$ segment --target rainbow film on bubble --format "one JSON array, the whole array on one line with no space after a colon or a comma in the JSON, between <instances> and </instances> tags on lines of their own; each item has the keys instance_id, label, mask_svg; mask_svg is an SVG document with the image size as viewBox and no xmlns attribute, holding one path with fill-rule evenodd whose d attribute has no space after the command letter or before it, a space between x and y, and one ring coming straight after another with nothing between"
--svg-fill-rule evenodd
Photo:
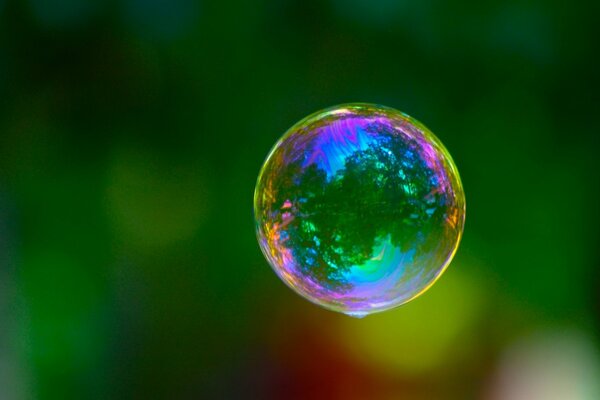
<instances>
[{"instance_id":1,"label":"rainbow film on bubble","mask_svg":"<svg viewBox=\"0 0 600 400\"><path fill-rule=\"evenodd\" d=\"M410 301L428 289L448 266L460 242L465 218L465 199L458 172L448 152L437 138L421 123L400 112L386 107L368 104L346 104L314 113L293 126L272 149L260 172L255 192L254 205L258 241L267 260L281 279L294 290L309 300L328 309L359 317L374 312L383 311Z\"/></svg>"}]
</instances>

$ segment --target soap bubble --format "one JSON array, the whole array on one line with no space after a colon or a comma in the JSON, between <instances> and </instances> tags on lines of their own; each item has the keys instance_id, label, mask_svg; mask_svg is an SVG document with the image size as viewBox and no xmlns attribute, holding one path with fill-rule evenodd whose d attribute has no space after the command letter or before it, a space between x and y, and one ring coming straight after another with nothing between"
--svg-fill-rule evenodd
<instances>
[{"instance_id":1,"label":"soap bubble","mask_svg":"<svg viewBox=\"0 0 600 400\"><path fill-rule=\"evenodd\" d=\"M449 264L458 246L463 230L465 214L465 199L458 172L448 152L441 143L425 126L403 113L383 106L367 104L345 104L317 112L296 123L274 146L260 171L254 197L254 207L258 240L264 255L279 277L291 288L307 299L325 308L358 317L392 308L412 300L424 292L438 279Z\"/></svg>"}]
</instances>

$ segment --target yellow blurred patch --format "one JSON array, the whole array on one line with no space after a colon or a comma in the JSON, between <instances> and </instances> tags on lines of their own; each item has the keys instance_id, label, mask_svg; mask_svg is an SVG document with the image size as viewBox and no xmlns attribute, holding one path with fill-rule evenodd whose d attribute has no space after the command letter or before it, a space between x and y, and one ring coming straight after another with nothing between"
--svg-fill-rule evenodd
<instances>
[{"instance_id":1,"label":"yellow blurred patch","mask_svg":"<svg viewBox=\"0 0 600 400\"><path fill-rule=\"evenodd\" d=\"M454 265L426 294L403 306L386 312L371 315L361 320L345 319L341 322L342 336L345 344L350 352L365 362L397 373L420 374L442 366L454 357L462 357L473 351L473 329L484 309L485 295L482 282L463 271L460 266Z\"/></svg>"}]
</instances>

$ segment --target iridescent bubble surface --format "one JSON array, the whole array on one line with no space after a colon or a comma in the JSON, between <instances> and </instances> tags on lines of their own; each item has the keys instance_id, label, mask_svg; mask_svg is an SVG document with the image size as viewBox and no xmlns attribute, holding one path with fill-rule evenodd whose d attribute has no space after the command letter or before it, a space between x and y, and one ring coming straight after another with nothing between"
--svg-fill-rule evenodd
<instances>
[{"instance_id":1,"label":"iridescent bubble surface","mask_svg":"<svg viewBox=\"0 0 600 400\"><path fill-rule=\"evenodd\" d=\"M407 302L425 292L445 270L457 249L463 230L465 215L465 199L458 172L449 154L439 140L422 124L401 112L383 106L356 103L337 106L317 112L300 121L287 131L270 152L260 172L255 190L254 207L258 240L264 255L279 277L291 288L309 300L328 309L359 317L374 312L383 311Z\"/></svg>"}]
</instances>

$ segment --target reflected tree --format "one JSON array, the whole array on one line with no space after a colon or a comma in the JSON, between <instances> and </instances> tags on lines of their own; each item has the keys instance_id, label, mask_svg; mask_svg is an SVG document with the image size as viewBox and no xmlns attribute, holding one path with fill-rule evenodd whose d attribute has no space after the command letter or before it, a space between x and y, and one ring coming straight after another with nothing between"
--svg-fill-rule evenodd
<instances>
[{"instance_id":1,"label":"reflected tree","mask_svg":"<svg viewBox=\"0 0 600 400\"><path fill-rule=\"evenodd\" d=\"M289 164L278 174L277 191L274 201L274 207L280 207L280 219L287 212L289 221L281 231L286 240L284 245L292 251L301 271L329 289L343 290L350 287L343 277L352 266L361 264L373 257L373 248L389 237L393 244L405 251L412 247L424 245L424 233L429 225L443 217L442 205L444 198L436 191L437 181L434 173L417 154L417 144L390 133L379 132L379 141L363 150L357 150L345 159L345 166L329 178L326 172L313 163L303 168L301 160Z\"/></svg>"}]
</instances>

